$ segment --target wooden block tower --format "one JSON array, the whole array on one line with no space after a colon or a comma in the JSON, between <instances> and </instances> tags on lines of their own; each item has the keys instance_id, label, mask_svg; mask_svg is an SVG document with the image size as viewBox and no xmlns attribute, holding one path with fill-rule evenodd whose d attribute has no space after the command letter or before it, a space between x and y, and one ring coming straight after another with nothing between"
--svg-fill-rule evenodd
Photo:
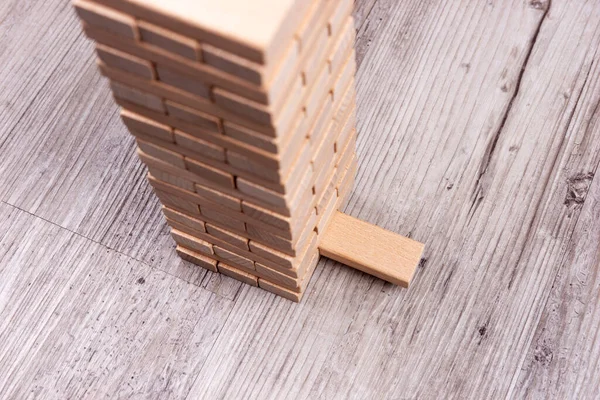
<instances>
[{"instance_id":1,"label":"wooden block tower","mask_svg":"<svg viewBox=\"0 0 600 400\"><path fill-rule=\"evenodd\" d=\"M109 80L116 101L122 108L121 117L138 144L138 155L148 168L148 178L161 202L180 256L185 260L299 302L322 254L397 284L407 285L421 256L423 245L339 213L352 189L357 166L355 150L356 135L354 27L352 15L353 0L75 0L75 6L87 36L97 42L98 66Z\"/></svg>"}]
</instances>

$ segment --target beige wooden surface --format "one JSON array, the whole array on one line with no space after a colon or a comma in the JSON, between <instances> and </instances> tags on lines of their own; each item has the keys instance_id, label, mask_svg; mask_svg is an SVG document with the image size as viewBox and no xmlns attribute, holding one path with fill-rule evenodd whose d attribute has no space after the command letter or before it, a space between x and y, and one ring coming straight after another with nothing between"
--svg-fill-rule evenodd
<instances>
[{"instance_id":1,"label":"beige wooden surface","mask_svg":"<svg viewBox=\"0 0 600 400\"><path fill-rule=\"evenodd\" d=\"M301 305L198 268L179 260L160 210L107 88L97 72L91 45L85 40L70 4L64 0L8 0L0 3L0 358L0 398L228 398L389 398L393 399L484 398L598 398L599 349L600 188L597 172L600 156L600 6L594 1L423 2L419 1L361 0L356 5L358 72L358 175L346 213L426 243L425 259L407 291L331 261L321 260Z\"/></svg>"}]
</instances>

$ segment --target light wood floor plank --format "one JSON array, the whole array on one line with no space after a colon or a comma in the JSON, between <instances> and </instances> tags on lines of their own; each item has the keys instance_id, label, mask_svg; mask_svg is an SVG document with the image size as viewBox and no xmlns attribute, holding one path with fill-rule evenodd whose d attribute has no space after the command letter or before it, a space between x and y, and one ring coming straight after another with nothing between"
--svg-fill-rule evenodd
<instances>
[{"instance_id":1,"label":"light wood floor plank","mask_svg":"<svg viewBox=\"0 0 600 400\"><path fill-rule=\"evenodd\" d=\"M584 399L595 399L600 392L600 334L600 182L598 166L600 159L600 146L598 142L600 135L600 58L597 52L586 78L587 83L579 98L579 105L573 115L573 129L577 136L577 142L570 152L573 163L569 166L568 177L565 183L563 220L568 221L578 217L573 236L569 242L556 277L552 284L548 298L527 353L525 361L512 392L512 398L563 399L569 398ZM561 231L558 225L553 235ZM596 150L596 154L588 153Z\"/></svg>"},{"instance_id":2,"label":"light wood floor plank","mask_svg":"<svg viewBox=\"0 0 600 400\"><path fill-rule=\"evenodd\" d=\"M197 372L203 365L233 305L232 301L147 266L48 222L0 202L0 322L0 399L55 398L182 398L186 396Z\"/></svg>"}]
</instances>

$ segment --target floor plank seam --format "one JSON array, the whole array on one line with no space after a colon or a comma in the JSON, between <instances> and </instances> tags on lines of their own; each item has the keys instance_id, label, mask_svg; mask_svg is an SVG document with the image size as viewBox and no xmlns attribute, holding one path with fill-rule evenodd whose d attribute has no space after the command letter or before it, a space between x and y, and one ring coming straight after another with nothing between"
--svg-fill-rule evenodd
<instances>
[{"instance_id":1,"label":"floor plank seam","mask_svg":"<svg viewBox=\"0 0 600 400\"><path fill-rule=\"evenodd\" d=\"M494 154L499 139L502 133L513 106L516 98L520 93L521 83L532 53L537 41L542 26L548 15L551 5L551 0L548 0L547 6L533 35L518 76L516 81L515 88L507 106L506 110L496 131L493 135L483 156L473 192L473 197L470 210L469 223L481 203L484 196L481 184L482 178L486 173Z\"/></svg>"},{"instance_id":2,"label":"floor plank seam","mask_svg":"<svg viewBox=\"0 0 600 400\"><path fill-rule=\"evenodd\" d=\"M379 0L375 0L369 9L368 13L365 16L361 24L356 31L359 32L363 29L363 27L369 20L369 18L375 6Z\"/></svg>"},{"instance_id":3,"label":"floor plank seam","mask_svg":"<svg viewBox=\"0 0 600 400\"><path fill-rule=\"evenodd\" d=\"M230 301L234 301L229 298L202 286L186 280L178 276L160 269L139 259L125 253L79 233L72 230L61 225L32 213L17 206L9 203L3 200L0 200L1 203L18 210L57 227L100 246L108 250L113 251L129 259L137 262L152 269L154 271L160 272L187 283L201 288L222 298ZM235 301L237 301L237 296Z\"/></svg>"}]
</instances>

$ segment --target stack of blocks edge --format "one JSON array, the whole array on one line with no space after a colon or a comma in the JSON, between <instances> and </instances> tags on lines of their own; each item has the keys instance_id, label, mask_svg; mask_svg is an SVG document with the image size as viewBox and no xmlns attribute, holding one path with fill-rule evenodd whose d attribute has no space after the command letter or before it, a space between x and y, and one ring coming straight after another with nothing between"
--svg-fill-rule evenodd
<instances>
[{"instance_id":1,"label":"stack of blocks edge","mask_svg":"<svg viewBox=\"0 0 600 400\"><path fill-rule=\"evenodd\" d=\"M356 176L355 71L353 0L219 0L75 0L75 6L87 36L96 42L99 69L109 80L115 100L122 107L121 118L137 142L139 157L148 168L148 179L160 201L180 258L295 301L300 301L318 261L320 246L327 243L323 252L352 266L401 285L415 273L410 266L397 278L365 266L360 255L337 250L346 227L362 223L335 216L347 201ZM325 230L334 218L340 235L323 240ZM391 235L386 244L410 246ZM384 238L387 232L370 230ZM420 257L422 247L412 249ZM368 232L370 226L355 225ZM382 260L374 254L373 263Z\"/></svg>"}]
</instances>

